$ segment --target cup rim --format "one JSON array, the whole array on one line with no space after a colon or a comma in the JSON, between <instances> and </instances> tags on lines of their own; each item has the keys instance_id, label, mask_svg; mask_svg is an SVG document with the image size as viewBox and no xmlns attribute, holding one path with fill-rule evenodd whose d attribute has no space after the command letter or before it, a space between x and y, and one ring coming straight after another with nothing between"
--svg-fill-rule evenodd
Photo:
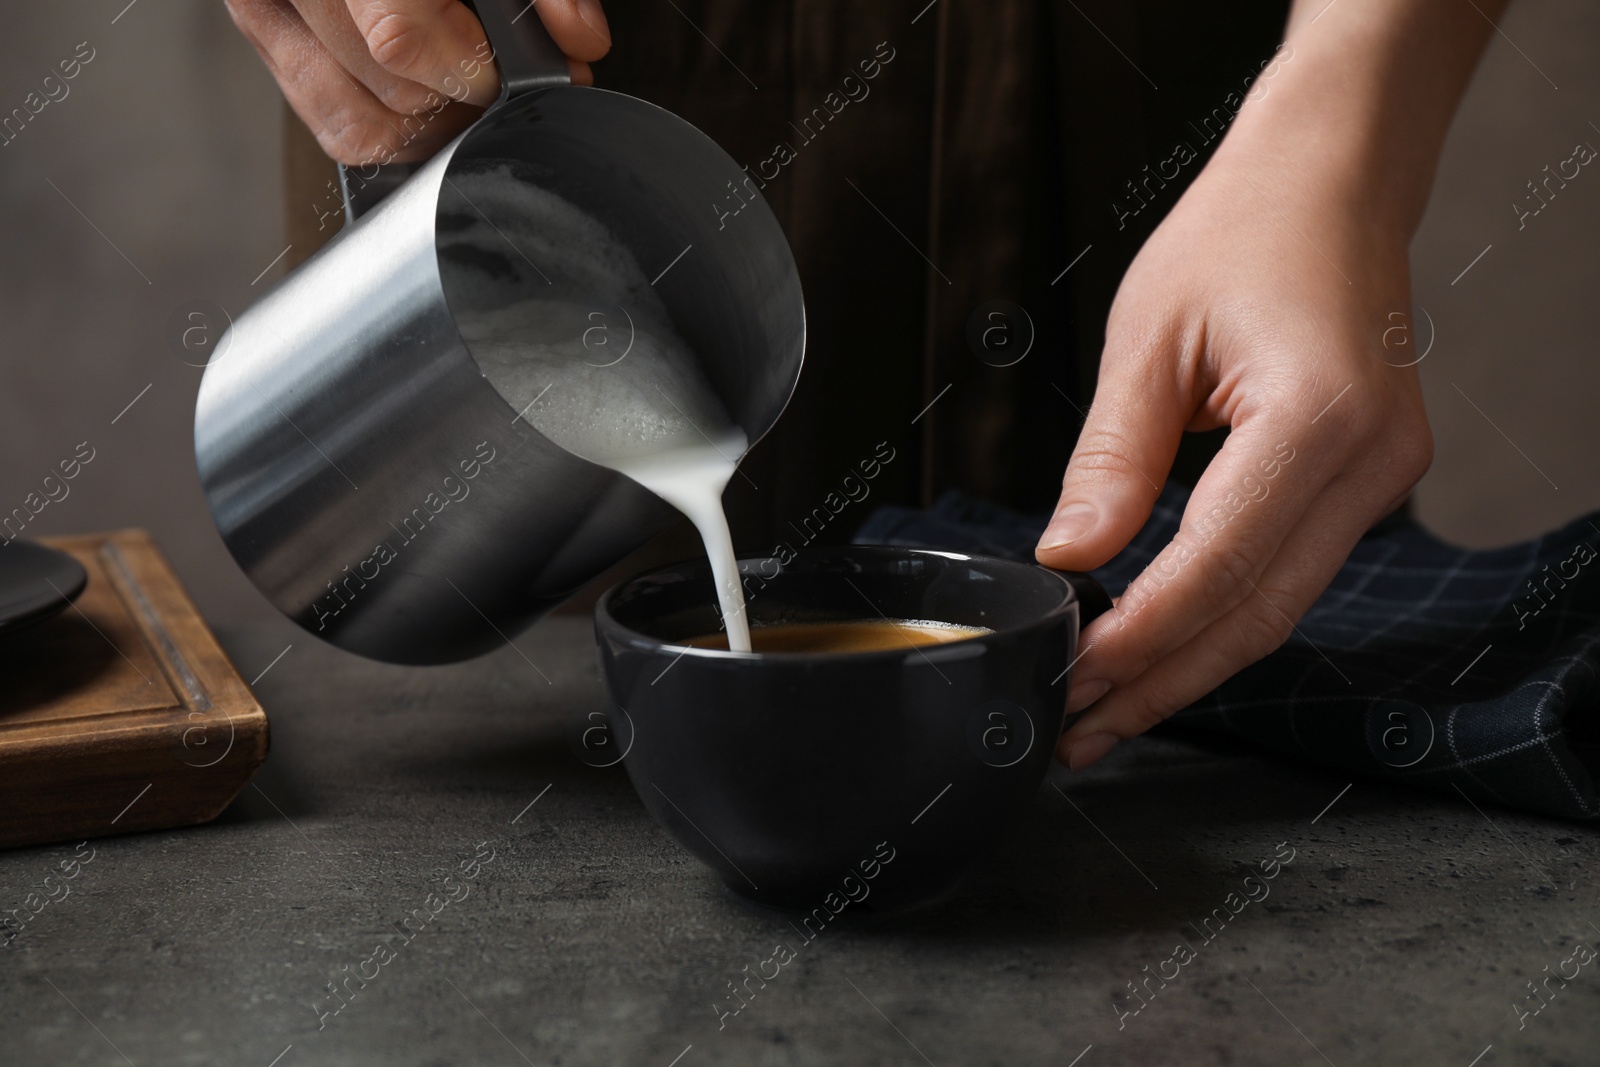
<instances>
[{"instance_id":1,"label":"cup rim","mask_svg":"<svg viewBox=\"0 0 1600 1067\"><path fill-rule=\"evenodd\" d=\"M641 632L618 621L609 606L624 589L652 577L692 567L710 568L704 557L686 559L655 567L623 580L609 588L597 601L593 612L597 631L621 637L632 647L649 651L670 651L711 661L801 664L846 660L853 663L868 662L875 658L897 662L914 649L922 652L924 659L937 660L961 655L960 650L985 641L1022 635L1053 625L1073 606L1082 603L1077 591L1062 573L1043 566L995 556L898 545L864 544L808 547L796 551L790 565L796 561L858 556L889 557L928 556L1042 573L1058 581L1064 594L1057 604L1029 622L941 644L877 650L822 652L742 652L680 644ZM764 563L776 556L737 556L742 575L745 563Z\"/></svg>"}]
</instances>

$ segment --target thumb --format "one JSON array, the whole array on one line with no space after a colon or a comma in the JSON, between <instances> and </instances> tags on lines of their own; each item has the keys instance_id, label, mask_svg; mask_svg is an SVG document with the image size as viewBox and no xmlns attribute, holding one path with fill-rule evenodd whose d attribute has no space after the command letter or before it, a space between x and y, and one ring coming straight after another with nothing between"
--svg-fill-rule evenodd
<instances>
[{"instance_id":1,"label":"thumb","mask_svg":"<svg viewBox=\"0 0 1600 1067\"><path fill-rule=\"evenodd\" d=\"M1191 417L1170 372L1152 369L1166 360L1127 358L1117 359L1109 349L1103 360L1096 395L1067 468L1058 505L1036 548L1036 559L1047 566L1068 570L1087 570L1101 566L1126 546L1147 520L1173 462L1183 429Z\"/></svg>"}]
</instances>

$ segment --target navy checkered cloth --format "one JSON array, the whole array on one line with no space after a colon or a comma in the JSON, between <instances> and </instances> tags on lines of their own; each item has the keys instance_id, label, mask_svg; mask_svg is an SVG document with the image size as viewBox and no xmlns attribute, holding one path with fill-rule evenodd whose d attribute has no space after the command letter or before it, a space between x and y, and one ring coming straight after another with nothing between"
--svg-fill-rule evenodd
<instances>
[{"instance_id":1,"label":"navy checkered cloth","mask_svg":"<svg viewBox=\"0 0 1600 1067\"><path fill-rule=\"evenodd\" d=\"M1232 734L1273 750L1358 774L1402 781L1451 794L1573 819L1600 820L1600 572L1600 512L1535 539L1508 547L1475 552L1444 543L1404 515L1393 516L1368 533L1284 646L1176 716L1174 722ZM1025 516L951 492L928 511L880 507L857 532L855 542L919 546L1029 560L1048 518ZM1095 576L1117 596L1176 533L1189 491L1169 484L1137 538Z\"/></svg>"}]
</instances>

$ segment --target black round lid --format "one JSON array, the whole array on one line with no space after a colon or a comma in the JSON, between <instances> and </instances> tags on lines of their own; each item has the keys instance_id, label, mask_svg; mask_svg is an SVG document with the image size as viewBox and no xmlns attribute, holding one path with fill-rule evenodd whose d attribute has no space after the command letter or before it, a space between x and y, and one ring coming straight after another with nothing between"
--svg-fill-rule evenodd
<instances>
[{"instance_id":1,"label":"black round lid","mask_svg":"<svg viewBox=\"0 0 1600 1067\"><path fill-rule=\"evenodd\" d=\"M28 541L16 540L0 543L0 636L51 617L66 607L80 594L87 582L87 574L83 566L69 554Z\"/></svg>"}]
</instances>

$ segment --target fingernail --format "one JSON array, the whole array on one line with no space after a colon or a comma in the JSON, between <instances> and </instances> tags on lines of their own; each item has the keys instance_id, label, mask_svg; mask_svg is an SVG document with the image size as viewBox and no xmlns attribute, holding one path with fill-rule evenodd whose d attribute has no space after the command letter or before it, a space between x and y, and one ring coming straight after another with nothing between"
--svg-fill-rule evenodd
<instances>
[{"instance_id":1,"label":"fingernail","mask_svg":"<svg viewBox=\"0 0 1600 1067\"><path fill-rule=\"evenodd\" d=\"M1057 510L1041 537L1040 544L1042 551L1068 546L1084 536L1097 524L1098 512L1094 505L1084 502L1072 502Z\"/></svg>"},{"instance_id":2,"label":"fingernail","mask_svg":"<svg viewBox=\"0 0 1600 1067\"><path fill-rule=\"evenodd\" d=\"M606 43L609 48L612 41L608 24L599 0L577 0L577 10L583 22Z\"/></svg>"},{"instance_id":3,"label":"fingernail","mask_svg":"<svg viewBox=\"0 0 1600 1067\"><path fill-rule=\"evenodd\" d=\"M1120 738L1112 734L1103 732L1088 735L1074 743L1068 753L1068 768L1073 771L1081 770L1100 760L1119 743Z\"/></svg>"},{"instance_id":4,"label":"fingernail","mask_svg":"<svg viewBox=\"0 0 1600 1067\"><path fill-rule=\"evenodd\" d=\"M1080 683L1075 683L1070 690L1067 703L1067 714L1073 714L1086 708L1105 695L1111 689L1111 682L1104 680L1086 680Z\"/></svg>"}]
</instances>

